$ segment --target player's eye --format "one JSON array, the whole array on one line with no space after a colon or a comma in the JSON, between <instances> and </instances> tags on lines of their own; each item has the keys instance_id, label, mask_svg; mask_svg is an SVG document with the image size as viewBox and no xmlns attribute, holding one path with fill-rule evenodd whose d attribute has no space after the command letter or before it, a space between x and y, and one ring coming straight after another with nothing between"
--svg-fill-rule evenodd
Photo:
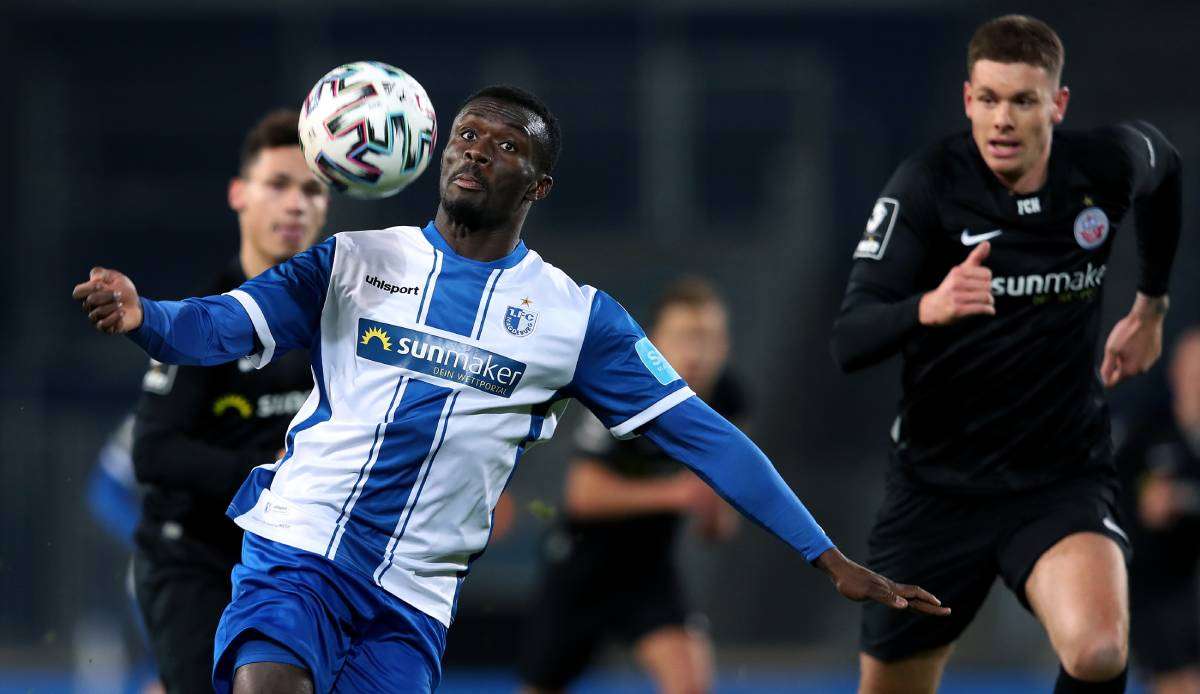
<instances>
[{"instance_id":1,"label":"player's eye","mask_svg":"<svg viewBox=\"0 0 1200 694\"><path fill-rule=\"evenodd\" d=\"M307 183L302 186L302 191L306 196L315 197L323 195L325 191L323 187L320 183L314 181Z\"/></svg>"},{"instance_id":2,"label":"player's eye","mask_svg":"<svg viewBox=\"0 0 1200 694\"><path fill-rule=\"evenodd\" d=\"M282 191L288 187L288 182L286 179L278 178L268 180L267 185L275 190Z\"/></svg>"},{"instance_id":3,"label":"player's eye","mask_svg":"<svg viewBox=\"0 0 1200 694\"><path fill-rule=\"evenodd\" d=\"M499 146L502 150L509 152L516 152L516 146L512 142L508 141L502 141Z\"/></svg>"},{"instance_id":4,"label":"player's eye","mask_svg":"<svg viewBox=\"0 0 1200 694\"><path fill-rule=\"evenodd\" d=\"M461 138L467 141L473 141L478 138L474 130L468 129L464 129L460 134Z\"/></svg>"}]
</instances>

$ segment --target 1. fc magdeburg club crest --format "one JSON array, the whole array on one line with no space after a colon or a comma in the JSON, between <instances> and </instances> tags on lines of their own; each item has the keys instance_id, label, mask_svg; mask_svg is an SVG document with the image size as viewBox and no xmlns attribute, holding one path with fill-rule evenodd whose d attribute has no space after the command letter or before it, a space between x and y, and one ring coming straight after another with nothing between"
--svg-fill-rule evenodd
<instances>
[{"instance_id":1,"label":"1. fc magdeburg club crest","mask_svg":"<svg viewBox=\"0 0 1200 694\"><path fill-rule=\"evenodd\" d=\"M509 306L507 308L504 320L504 324L507 331L516 336L523 337L529 335L534 329L537 319L537 313L519 307Z\"/></svg>"}]
</instances>

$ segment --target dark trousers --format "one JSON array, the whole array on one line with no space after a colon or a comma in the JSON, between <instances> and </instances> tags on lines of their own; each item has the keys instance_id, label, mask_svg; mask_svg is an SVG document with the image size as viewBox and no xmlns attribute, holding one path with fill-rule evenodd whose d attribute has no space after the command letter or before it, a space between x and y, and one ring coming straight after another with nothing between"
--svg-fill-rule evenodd
<instances>
[{"instance_id":1,"label":"dark trousers","mask_svg":"<svg viewBox=\"0 0 1200 694\"><path fill-rule=\"evenodd\" d=\"M134 557L134 574L137 602L149 635L160 677L168 694L212 694L212 680L214 637L219 618L231 598L231 572L236 559L205 544L183 537L168 539L164 533L148 532L144 526L139 533L137 550Z\"/></svg>"}]
</instances>

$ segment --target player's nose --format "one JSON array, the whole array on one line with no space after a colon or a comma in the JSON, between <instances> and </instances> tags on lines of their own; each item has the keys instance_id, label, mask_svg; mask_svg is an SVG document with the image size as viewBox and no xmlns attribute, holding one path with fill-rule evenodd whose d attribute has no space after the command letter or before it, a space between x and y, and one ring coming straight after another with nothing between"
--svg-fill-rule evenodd
<instances>
[{"instance_id":1,"label":"player's nose","mask_svg":"<svg viewBox=\"0 0 1200 694\"><path fill-rule=\"evenodd\" d=\"M308 202L308 198L304 193L299 186L290 186L284 197L284 203L286 211L298 214L303 213L306 208Z\"/></svg>"},{"instance_id":2,"label":"player's nose","mask_svg":"<svg viewBox=\"0 0 1200 694\"><path fill-rule=\"evenodd\" d=\"M464 153L465 158L481 166L485 165L490 162L490 157L483 152L481 148L476 147L474 148L468 148Z\"/></svg>"},{"instance_id":3,"label":"player's nose","mask_svg":"<svg viewBox=\"0 0 1200 694\"><path fill-rule=\"evenodd\" d=\"M1013 127L1012 109L1011 105L1006 102L1001 102L994 111L995 115L994 123L997 128L1002 129L1007 129Z\"/></svg>"}]
</instances>

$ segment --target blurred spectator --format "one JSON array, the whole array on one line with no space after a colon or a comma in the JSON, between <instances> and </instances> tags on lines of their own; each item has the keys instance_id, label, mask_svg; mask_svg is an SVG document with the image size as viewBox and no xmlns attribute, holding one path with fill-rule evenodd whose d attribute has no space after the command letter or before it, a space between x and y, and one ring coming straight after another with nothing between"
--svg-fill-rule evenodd
<instances>
[{"instance_id":1,"label":"blurred spectator","mask_svg":"<svg viewBox=\"0 0 1200 694\"><path fill-rule=\"evenodd\" d=\"M1166 375L1165 388L1159 388L1151 402L1126 416L1117 416L1114 427L1118 440L1117 460L1125 483L1123 508L1135 548L1131 565L1131 639L1135 660L1145 674L1153 694L1197 694L1200 690L1200 585L1197 571L1200 558L1200 328L1191 328L1176 341Z\"/></svg>"},{"instance_id":2,"label":"blurred spectator","mask_svg":"<svg viewBox=\"0 0 1200 694\"><path fill-rule=\"evenodd\" d=\"M521 677L528 692L559 692L582 673L600 647L609 639L631 647L639 664L663 692L697 692L709 690L713 675L711 645L702 616L692 612L675 557L678 529L689 516L697 532L711 540L727 539L735 529L736 515L702 480L643 438L616 440L599 420L587 412L575 436L565 494L565 520L550 530L543 548L544 574L526 629L520 665ZM668 288L656 305L650 339L697 394L728 419L735 421L744 414L744 399L736 382L724 370L730 349L726 306L710 285L700 279L685 279Z\"/></svg>"}]
</instances>

